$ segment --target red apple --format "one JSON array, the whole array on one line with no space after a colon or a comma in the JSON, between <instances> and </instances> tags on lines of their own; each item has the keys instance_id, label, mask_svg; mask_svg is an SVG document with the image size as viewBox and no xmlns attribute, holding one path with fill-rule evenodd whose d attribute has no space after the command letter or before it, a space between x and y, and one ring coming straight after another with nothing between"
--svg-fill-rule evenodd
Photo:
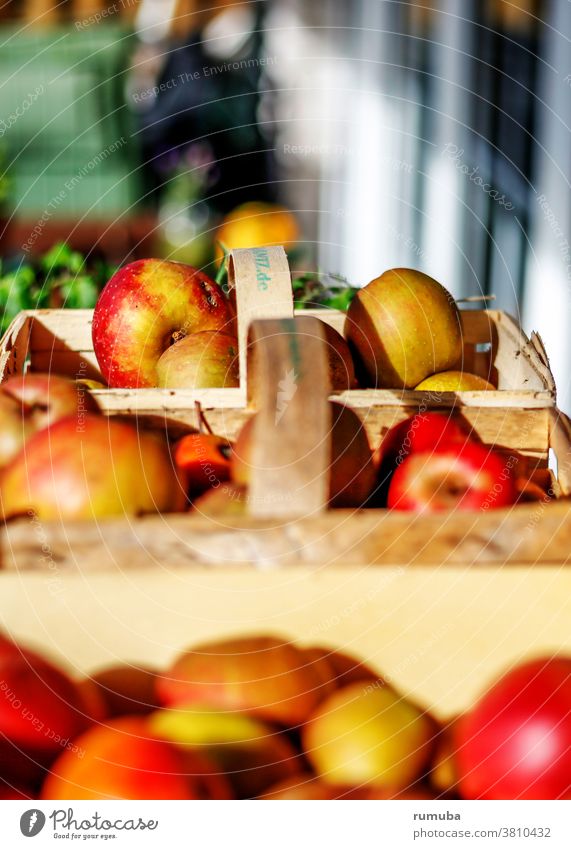
<instances>
[{"instance_id":1,"label":"red apple","mask_svg":"<svg viewBox=\"0 0 571 849\"><path fill-rule=\"evenodd\" d=\"M511 471L503 457L482 445L470 441L447 447L442 447L426 453L418 452L407 457L394 473L389 486L387 504L389 508L417 512L435 512L452 509L467 510L484 510L512 505L516 501L517 493Z\"/></svg>"},{"instance_id":2,"label":"red apple","mask_svg":"<svg viewBox=\"0 0 571 849\"><path fill-rule=\"evenodd\" d=\"M463 443L469 438L466 430L453 418L444 414L429 412L420 412L391 427L384 436L378 450L378 459L382 469L387 473L391 473L410 454L420 452L427 452L453 444Z\"/></svg>"},{"instance_id":3,"label":"red apple","mask_svg":"<svg viewBox=\"0 0 571 849\"><path fill-rule=\"evenodd\" d=\"M134 262L118 270L107 283L96 304L93 321L93 346L101 371L110 387L152 387L158 384L157 362L170 345L193 333L206 330L232 332L232 315L227 300L219 286L201 271L179 263L155 259L147 259Z\"/></svg>"},{"instance_id":4,"label":"red apple","mask_svg":"<svg viewBox=\"0 0 571 849\"><path fill-rule=\"evenodd\" d=\"M232 448L231 443L222 437L211 434L192 433L185 436L175 444L173 454L176 465L184 475L188 483L190 493L193 497L213 487L219 488L220 484L230 480L230 459Z\"/></svg>"},{"instance_id":5,"label":"red apple","mask_svg":"<svg viewBox=\"0 0 571 849\"><path fill-rule=\"evenodd\" d=\"M371 450L366 430L359 416L350 408L335 402L330 402L331 412L331 461L329 473L330 483L330 507L362 507L374 487L376 473ZM234 482L239 486L248 487L252 470L251 458L253 427L253 417L243 427L236 441L232 457L232 474Z\"/></svg>"},{"instance_id":6,"label":"red apple","mask_svg":"<svg viewBox=\"0 0 571 849\"><path fill-rule=\"evenodd\" d=\"M505 674L471 709L456 722L454 729L456 760L461 794L467 799L513 800L550 800L571 798L571 658L542 658L523 664Z\"/></svg>"},{"instance_id":7,"label":"red apple","mask_svg":"<svg viewBox=\"0 0 571 849\"><path fill-rule=\"evenodd\" d=\"M304 721L323 697L323 679L303 651L292 644L274 637L244 637L203 644L179 657L168 672L158 679L157 686L160 699L164 705L172 707L207 705L228 711L246 711L261 719L293 727Z\"/></svg>"},{"instance_id":8,"label":"red apple","mask_svg":"<svg viewBox=\"0 0 571 849\"><path fill-rule=\"evenodd\" d=\"M226 333L210 331L202 331L183 338L168 348L161 356L157 364L158 387L169 389L196 389L221 387L230 388L239 387L239 374L238 343L236 337Z\"/></svg>"},{"instance_id":9,"label":"red apple","mask_svg":"<svg viewBox=\"0 0 571 849\"><path fill-rule=\"evenodd\" d=\"M0 800L4 801L9 800L14 800L23 801L37 798L31 788L28 788L20 784L17 784L7 781L0 780Z\"/></svg>"},{"instance_id":10,"label":"red apple","mask_svg":"<svg viewBox=\"0 0 571 849\"><path fill-rule=\"evenodd\" d=\"M175 472L164 439L153 433L138 430L132 424L87 414L80 424L75 416L63 419L34 435L4 471L0 486L0 495L4 516L9 517L33 512L42 519L89 519L126 513L135 514L172 511L181 508L185 499L183 488Z\"/></svg>"},{"instance_id":11,"label":"red apple","mask_svg":"<svg viewBox=\"0 0 571 849\"><path fill-rule=\"evenodd\" d=\"M123 664L104 668L82 682L88 691L93 687L104 706L106 717L140 714L144 715L150 713L160 706L156 694L157 671L132 665Z\"/></svg>"},{"instance_id":12,"label":"red apple","mask_svg":"<svg viewBox=\"0 0 571 849\"><path fill-rule=\"evenodd\" d=\"M2 394L13 398L20 406L24 416L33 426L36 431L48 426L65 417L76 415L80 418L88 412L98 412L98 405L88 391L77 382L64 377L47 373L27 373L29 374L12 377L1 385Z\"/></svg>"},{"instance_id":13,"label":"red apple","mask_svg":"<svg viewBox=\"0 0 571 849\"><path fill-rule=\"evenodd\" d=\"M41 792L41 798L47 800L115 799L136 800L228 799L231 795L225 778L217 775L213 766L202 756L195 754L192 759L182 757L173 747L152 735L145 720L138 717L123 717L103 726L93 727L74 741L74 747L62 754L52 766Z\"/></svg>"},{"instance_id":14,"label":"red apple","mask_svg":"<svg viewBox=\"0 0 571 849\"><path fill-rule=\"evenodd\" d=\"M27 778L30 771L35 774L41 766L45 766L73 740L75 736L87 727L86 705L76 684L61 670L34 652L17 644L4 636L0 636L0 738L5 757L17 774Z\"/></svg>"},{"instance_id":15,"label":"red apple","mask_svg":"<svg viewBox=\"0 0 571 849\"><path fill-rule=\"evenodd\" d=\"M73 415L79 420L88 412L95 412L99 409L92 397L86 389L78 386L75 382L59 376L37 373L31 373L10 378L0 386L0 467L6 465L20 450L25 442L32 434L62 418Z\"/></svg>"}]
</instances>

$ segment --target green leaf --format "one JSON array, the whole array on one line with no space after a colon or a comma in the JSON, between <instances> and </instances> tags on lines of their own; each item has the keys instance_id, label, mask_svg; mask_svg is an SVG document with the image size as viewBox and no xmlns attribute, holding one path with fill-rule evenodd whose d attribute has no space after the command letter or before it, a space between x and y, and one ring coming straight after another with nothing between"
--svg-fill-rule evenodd
<instances>
[{"instance_id":1,"label":"green leaf","mask_svg":"<svg viewBox=\"0 0 571 849\"><path fill-rule=\"evenodd\" d=\"M82 270L85 264L85 258L81 253L72 250L67 244L62 242L55 245L42 256L40 260L40 266L44 272L49 275L64 268L75 275Z\"/></svg>"},{"instance_id":2,"label":"green leaf","mask_svg":"<svg viewBox=\"0 0 571 849\"><path fill-rule=\"evenodd\" d=\"M68 280L60 284L60 289L62 294L64 307L74 309L86 309L94 307L98 297L99 289L91 276L87 275L81 275Z\"/></svg>"}]
</instances>

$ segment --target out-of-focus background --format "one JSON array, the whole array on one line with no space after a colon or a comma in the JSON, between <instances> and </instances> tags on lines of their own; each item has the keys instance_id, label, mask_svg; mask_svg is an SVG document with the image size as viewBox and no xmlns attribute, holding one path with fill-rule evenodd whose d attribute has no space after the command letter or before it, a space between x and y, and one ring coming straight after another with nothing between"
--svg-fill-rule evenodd
<instances>
[{"instance_id":1,"label":"out-of-focus background","mask_svg":"<svg viewBox=\"0 0 571 849\"><path fill-rule=\"evenodd\" d=\"M494 293L496 306L518 316L526 331L539 330L545 341L559 388L559 405L570 412L571 218L569 176L571 161L571 3L567 0L318 0L253 0L246 2L215 0L5 0L0 7L0 312L3 330L17 310L37 306L91 306L114 267L138 256L160 255L196 264L214 273L225 248L285 242L298 279L321 281L335 293L344 280L360 286L393 265L414 266L438 278L457 297Z\"/></svg>"}]
</instances>

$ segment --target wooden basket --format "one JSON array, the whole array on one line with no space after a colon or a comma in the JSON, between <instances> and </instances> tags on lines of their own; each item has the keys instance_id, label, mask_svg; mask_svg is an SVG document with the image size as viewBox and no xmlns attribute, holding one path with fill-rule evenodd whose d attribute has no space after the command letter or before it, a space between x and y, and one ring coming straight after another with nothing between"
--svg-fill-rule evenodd
<instances>
[{"instance_id":1,"label":"wooden basket","mask_svg":"<svg viewBox=\"0 0 571 849\"><path fill-rule=\"evenodd\" d=\"M327 371L321 325L308 317L295 327L286 320L256 323L252 329L254 355L258 360L254 399L260 410L255 443L257 470L252 481L252 517L217 521L196 514L107 520L97 523L48 524L29 518L6 525L0 538L3 572L0 576L2 625L17 637L64 655L77 670L88 670L121 659L144 665L167 663L177 651L199 640L241 633L276 632L288 638L357 652L405 692L446 717L468 706L486 683L506 666L532 654L571 649L571 570L567 569L571 548L571 443L569 422L552 407L523 410L533 424L539 463L545 466L549 448L558 459L556 490L561 497L504 510L423 517L386 511L326 511ZM297 389L279 423L275 413L280 376L294 367ZM494 432L502 415L521 411L487 407L479 410L475 425L480 434ZM513 429L510 448L517 453L530 438ZM230 420L245 415L241 410L221 410ZM276 454L287 470L274 471ZM479 408L463 408L453 413L459 417Z\"/></svg>"},{"instance_id":2,"label":"wooden basket","mask_svg":"<svg viewBox=\"0 0 571 849\"><path fill-rule=\"evenodd\" d=\"M433 408L507 408L521 410L554 407L556 402L555 384L541 340L535 333L529 340L511 317L499 310L462 310L465 369L497 381L498 391L443 393L394 390L354 390L338 394L342 401L359 408L380 408L372 427L389 425L400 415L407 415L411 408L426 406ZM137 390L105 389L94 392L101 409L108 414L160 414L190 424L195 424L195 404L199 401L205 410L246 409L248 395L246 359L249 326L255 319L292 318L294 313L290 271L283 248L232 251L229 263L229 287L235 298L240 356L240 389L175 390L141 389ZM24 370L49 371L77 378L101 379L91 340L92 311L87 310L38 310L19 313L0 343L0 381ZM295 315L317 317L342 333L346 314L333 310L298 310Z\"/></svg>"}]
</instances>

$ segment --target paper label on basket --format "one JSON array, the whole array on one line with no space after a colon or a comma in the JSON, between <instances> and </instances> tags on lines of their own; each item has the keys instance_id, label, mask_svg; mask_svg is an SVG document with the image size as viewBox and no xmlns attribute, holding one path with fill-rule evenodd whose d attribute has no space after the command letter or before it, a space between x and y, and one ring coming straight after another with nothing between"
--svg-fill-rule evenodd
<instances>
[{"instance_id":1,"label":"paper label on basket","mask_svg":"<svg viewBox=\"0 0 571 849\"><path fill-rule=\"evenodd\" d=\"M248 331L252 321L257 319L292 318L294 311L290 269L285 251L282 247L266 247L262 248L233 250L230 254L228 272L228 286L236 309L240 367L240 382L242 388L246 388Z\"/></svg>"}]
</instances>

